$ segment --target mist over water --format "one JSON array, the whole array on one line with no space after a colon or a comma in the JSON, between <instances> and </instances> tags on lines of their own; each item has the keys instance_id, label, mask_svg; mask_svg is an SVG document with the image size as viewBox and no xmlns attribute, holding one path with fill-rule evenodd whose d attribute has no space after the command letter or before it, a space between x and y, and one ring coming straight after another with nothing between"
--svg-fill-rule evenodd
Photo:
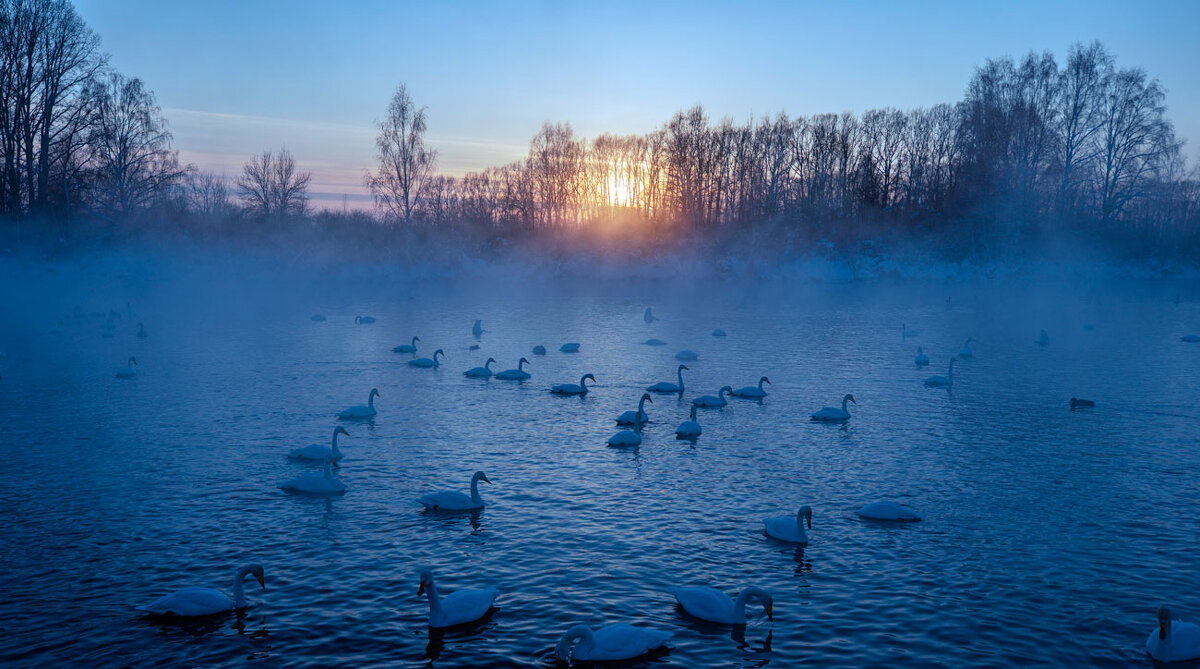
<instances>
[{"instance_id":1,"label":"mist over water","mask_svg":"<svg viewBox=\"0 0 1200 669\"><path fill-rule=\"evenodd\" d=\"M274 665L548 666L558 637L573 623L625 622L674 632L673 649L653 663L675 666L1059 666L1067 659L1089 667L1138 665L1159 603L1194 618L1200 595L1188 586L1200 538L1194 512L1200 456L1200 349L1178 338L1200 329L1196 281L1117 277L1101 267L1080 280L1053 268L984 281L934 268L858 281L811 264L782 268L696 265L606 266L468 262L450 269L282 259L265 254L130 250L47 260L11 254L0 260L0 413L8 483L0 488L2 582L0 660L20 667L69 662L93 665L218 664L267 659ZM133 608L187 584L228 589L233 569L252 560L265 566L267 589L247 588L251 609L190 624L163 624L138 617ZM286 495L275 486L314 467L286 460L289 449L328 441L338 409L364 402L372 386L381 391L373 424L348 423L338 475L349 491L329 501ZM774 593L775 622L754 618L743 634L683 616L666 588L708 584L730 593L754 584ZM416 594L421 566L432 566L444 591L496 586L499 609L481 626L440 634L427 629L427 602ZM634 407L645 386L674 378L675 351L696 350L682 398L656 395L640 450L608 449L615 415ZM762 374L771 378L767 398L699 412L704 433L695 444L673 438L692 397L755 383ZM486 509L473 517L424 515L415 499L433 490L465 490L476 469L487 471ZM761 520L806 504L815 510L810 545L800 549L764 537ZM899 501L925 515L925 522L901 526L864 522L854 510L881 498ZM533 361L526 383L465 379L461 372L494 356L506 370L524 355ZM956 363L953 391L924 388L920 380L944 368L970 335L975 359ZM812 424L807 415L849 393L858 399L845 426ZM390 349L419 335L421 356L445 349L442 368L421 371ZM599 382L585 398L552 396L547 389L591 372ZM136 379L114 378L129 356L138 358ZM1072 396L1096 400L1095 409L1069 411ZM918 345L933 359L927 370L912 364ZM578 355L557 352L568 340L582 343ZM478 340L470 334L475 318L488 330ZM663 320L644 324L647 305Z\"/></svg>"}]
</instances>

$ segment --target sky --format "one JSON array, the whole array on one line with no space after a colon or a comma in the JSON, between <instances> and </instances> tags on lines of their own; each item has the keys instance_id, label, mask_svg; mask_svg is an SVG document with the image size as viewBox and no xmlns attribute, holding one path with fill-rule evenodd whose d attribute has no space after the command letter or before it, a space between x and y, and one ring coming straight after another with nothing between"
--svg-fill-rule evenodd
<instances>
[{"instance_id":1,"label":"sky","mask_svg":"<svg viewBox=\"0 0 1200 669\"><path fill-rule=\"evenodd\" d=\"M251 154L286 145L313 177L310 187L316 207L366 206L362 177L375 163L374 128L397 84L404 81L417 104L429 107L427 142L440 150L439 172L456 175L518 159L544 121L570 122L578 135L645 133L658 127L677 111L701 102L713 120L729 115L737 121L785 110L791 115L926 106L959 100L975 68L988 58L1050 50L1062 62L1071 43L1101 39L1122 66L1140 66L1165 85L1170 116L1191 160L1200 158L1200 38L1200 1L964 2L413 2L362 0L350 3L246 1L74 0L79 13L99 36L114 68L140 78L156 93L183 160L232 178Z\"/></svg>"}]
</instances>

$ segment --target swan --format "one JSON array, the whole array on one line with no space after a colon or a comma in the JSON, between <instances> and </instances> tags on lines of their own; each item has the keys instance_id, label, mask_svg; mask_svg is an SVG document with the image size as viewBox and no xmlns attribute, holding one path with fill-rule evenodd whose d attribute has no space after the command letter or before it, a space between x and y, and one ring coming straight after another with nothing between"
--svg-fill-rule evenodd
<instances>
[{"instance_id":1,"label":"swan","mask_svg":"<svg viewBox=\"0 0 1200 669\"><path fill-rule=\"evenodd\" d=\"M139 322L137 326L138 330L136 334L137 338L144 339L148 337L148 334L145 329L143 324Z\"/></svg>"},{"instance_id":2,"label":"swan","mask_svg":"<svg viewBox=\"0 0 1200 669\"><path fill-rule=\"evenodd\" d=\"M865 506L857 511L857 515L863 518L878 520L901 521L920 521L923 517L910 509L894 502L888 501L880 501Z\"/></svg>"},{"instance_id":3,"label":"swan","mask_svg":"<svg viewBox=\"0 0 1200 669\"><path fill-rule=\"evenodd\" d=\"M682 377L682 371L690 368L681 363L677 368L677 383L673 384L669 382L659 382L647 388L648 391L658 393L682 393L684 390L684 385Z\"/></svg>"},{"instance_id":4,"label":"swan","mask_svg":"<svg viewBox=\"0 0 1200 669\"><path fill-rule=\"evenodd\" d=\"M650 324L655 321L660 320L658 317L654 316L650 307L647 307L644 313L644 323Z\"/></svg>"},{"instance_id":5,"label":"swan","mask_svg":"<svg viewBox=\"0 0 1200 669\"><path fill-rule=\"evenodd\" d=\"M370 392L367 406L359 405L352 406L338 413L337 417L343 420L366 419L374 417L376 413L373 403L374 398L379 395L378 389L373 388Z\"/></svg>"},{"instance_id":6,"label":"swan","mask_svg":"<svg viewBox=\"0 0 1200 669\"><path fill-rule=\"evenodd\" d=\"M808 538L805 528L805 521L807 521L808 529L812 529L812 512L811 507L807 506L800 507L796 515L775 516L763 520L764 530L769 537L782 541L799 544L808 544Z\"/></svg>"},{"instance_id":7,"label":"swan","mask_svg":"<svg viewBox=\"0 0 1200 669\"><path fill-rule=\"evenodd\" d=\"M654 630L622 624L612 624L602 627L594 632L586 625L578 624L571 627L560 639L556 646L555 652L558 659L565 662L574 661L609 661L633 659L662 647L673 636L672 632Z\"/></svg>"},{"instance_id":8,"label":"swan","mask_svg":"<svg viewBox=\"0 0 1200 669\"><path fill-rule=\"evenodd\" d=\"M575 353L579 351L580 347L580 343L570 342L562 345L559 350L564 353Z\"/></svg>"},{"instance_id":9,"label":"swan","mask_svg":"<svg viewBox=\"0 0 1200 669\"><path fill-rule=\"evenodd\" d=\"M595 383L595 376L589 373L582 376L578 384L560 384L552 386L550 392L555 394L566 395L584 395L590 391L584 382L589 379Z\"/></svg>"},{"instance_id":10,"label":"swan","mask_svg":"<svg viewBox=\"0 0 1200 669\"><path fill-rule=\"evenodd\" d=\"M331 446L327 446L316 444L292 450L288 457L292 459L318 461L330 459L336 462L342 459L343 455L338 446L338 434L350 435L343 427L337 426L333 432Z\"/></svg>"},{"instance_id":11,"label":"swan","mask_svg":"<svg viewBox=\"0 0 1200 669\"><path fill-rule=\"evenodd\" d=\"M722 329L714 329L711 334L714 337L723 337L727 336L725 331Z\"/></svg>"},{"instance_id":12,"label":"swan","mask_svg":"<svg viewBox=\"0 0 1200 669\"><path fill-rule=\"evenodd\" d=\"M256 563L240 567L236 572L233 585L233 598L215 589L204 587L187 587L159 598L149 604L137 607L137 611L150 615L158 616L196 617L212 615L248 607L242 586L244 579L252 574L259 583L261 588L265 590L265 577L263 568Z\"/></svg>"},{"instance_id":13,"label":"swan","mask_svg":"<svg viewBox=\"0 0 1200 669\"><path fill-rule=\"evenodd\" d=\"M926 387L951 388L953 384L953 368L955 360L953 357L950 362L947 376L933 375L926 378L923 383Z\"/></svg>"},{"instance_id":14,"label":"swan","mask_svg":"<svg viewBox=\"0 0 1200 669\"><path fill-rule=\"evenodd\" d=\"M310 318L311 321L316 322L323 322L327 320L325 316L321 314L313 314Z\"/></svg>"},{"instance_id":15,"label":"swan","mask_svg":"<svg viewBox=\"0 0 1200 669\"><path fill-rule=\"evenodd\" d=\"M1039 338L1035 341L1040 347L1044 347L1048 346L1049 342L1049 337L1047 331L1043 329L1040 332Z\"/></svg>"},{"instance_id":16,"label":"swan","mask_svg":"<svg viewBox=\"0 0 1200 669\"><path fill-rule=\"evenodd\" d=\"M356 324L372 324L376 322L376 318L369 316L356 316L355 321Z\"/></svg>"},{"instance_id":17,"label":"swan","mask_svg":"<svg viewBox=\"0 0 1200 669\"><path fill-rule=\"evenodd\" d=\"M414 354L417 350L416 344L419 340L419 337L413 336L409 345L399 345L393 348L393 352L400 353L407 353Z\"/></svg>"},{"instance_id":18,"label":"swan","mask_svg":"<svg viewBox=\"0 0 1200 669\"><path fill-rule=\"evenodd\" d=\"M747 621L746 616L746 606L750 599L754 599L761 603L769 620L773 620L773 599L769 591L756 587L746 587L739 592L735 600L719 590L709 587L673 587L668 589L686 613L697 618L724 625L745 625Z\"/></svg>"},{"instance_id":19,"label":"swan","mask_svg":"<svg viewBox=\"0 0 1200 669\"><path fill-rule=\"evenodd\" d=\"M441 598L436 586L432 574L429 570L422 570L420 574L420 584L418 596L428 593L429 607L429 628L444 628L473 622L482 618L493 608L495 599L500 592L493 588L478 590L460 590Z\"/></svg>"},{"instance_id":20,"label":"swan","mask_svg":"<svg viewBox=\"0 0 1200 669\"><path fill-rule=\"evenodd\" d=\"M1186 661L1200 658L1200 625L1171 618L1171 613L1168 607L1162 606L1157 610L1158 628L1151 632L1146 642L1146 651L1154 660L1165 663Z\"/></svg>"},{"instance_id":21,"label":"swan","mask_svg":"<svg viewBox=\"0 0 1200 669\"><path fill-rule=\"evenodd\" d=\"M1181 337L1181 341L1189 343L1195 343L1200 342L1200 335L1196 335L1192 334L1193 335L1186 335Z\"/></svg>"},{"instance_id":22,"label":"swan","mask_svg":"<svg viewBox=\"0 0 1200 669\"><path fill-rule=\"evenodd\" d=\"M424 368L435 368L439 366L438 356L446 357L442 349L437 349L431 358L419 358L408 361L409 366Z\"/></svg>"},{"instance_id":23,"label":"swan","mask_svg":"<svg viewBox=\"0 0 1200 669\"><path fill-rule=\"evenodd\" d=\"M131 379L136 377L137 373L136 367L137 362L135 357L130 357L127 362L127 366L124 368L118 368L115 374L116 378L125 379Z\"/></svg>"},{"instance_id":24,"label":"swan","mask_svg":"<svg viewBox=\"0 0 1200 669\"><path fill-rule=\"evenodd\" d=\"M691 404L703 408L713 408L726 406L728 402L723 396L727 393L732 394L732 386L724 386L718 391L717 395L705 395L693 399Z\"/></svg>"},{"instance_id":25,"label":"swan","mask_svg":"<svg viewBox=\"0 0 1200 669\"><path fill-rule=\"evenodd\" d=\"M918 349L917 354L914 360L916 366L921 367L928 366L930 363L930 358L923 353L923 348L919 346Z\"/></svg>"},{"instance_id":26,"label":"swan","mask_svg":"<svg viewBox=\"0 0 1200 669\"><path fill-rule=\"evenodd\" d=\"M636 411L630 410L624 412L615 419L618 426L629 426L634 425L639 417L643 423L648 422L648 416L643 409L646 402L652 402L651 396L645 392L639 400L638 408Z\"/></svg>"},{"instance_id":27,"label":"swan","mask_svg":"<svg viewBox=\"0 0 1200 669\"><path fill-rule=\"evenodd\" d=\"M483 509L485 505L478 491L478 485L480 481L492 484L483 471L476 471L472 477L470 485L470 497L458 491L441 491L424 495L417 501L424 506L426 510L447 511L470 511Z\"/></svg>"},{"instance_id":28,"label":"swan","mask_svg":"<svg viewBox=\"0 0 1200 669\"><path fill-rule=\"evenodd\" d=\"M307 473L284 482L278 487L287 492L306 495L325 496L340 495L345 493L346 487L343 483L334 477L332 471L333 458L325 458L323 472L319 474L315 473Z\"/></svg>"},{"instance_id":29,"label":"swan","mask_svg":"<svg viewBox=\"0 0 1200 669\"><path fill-rule=\"evenodd\" d=\"M532 376L523 370L523 364L530 364L526 358L522 357L519 361L518 368L501 371L495 375L495 378L503 380L524 380L528 379Z\"/></svg>"},{"instance_id":30,"label":"swan","mask_svg":"<svg viewBox=\"0 0 1200 669\"><path fill-rule=\"evenodd\" d=\"M472 327L472 334L476 337L480 337L484 332L482 325L481 320L477 319L474 323Z\"/></svg>"},{"instance_id":31,"label":"swan","mask_svg":"<svg viewBox=\"0 0 1200 669\"><path fill-rule=\"evenodd\" d=\"M908 329L906 324L902 324L902 339L905 339L917 336L917 331Z\"/></svg>"},{"instance_id":32,"label":"swan","mask_svg":"<svg viewBox=\"0 0 1200 669\"><path fill-rule=\"evenodd\" d=\"M973 352L971 348L970 349L970 344L975 341L973 337L969 337L964 344L962 349L958 353L958 357L964 359L969 359L973 357Z\"/></svg>"},{"instance_id":33,"label":"swan","mask_svg":"<svg viewBox=\"0 0 1200 669\"><path fill-rule=\"evenodd\" d=\"M825 407L810 416L811 421L824 422L843 422L848 421L851 416L847 410L848 402L858 403L850 393L843 397L841 408L831 407Z\"/></svg>"},{"instance_id":34,"label":"swan","mask_svg":"<svg viewBox=\"0 0 1200 669\"><path fill-rule=\"evenodd\" d=\"M608 446L613 447L634 447L639 446L642 440L640 432L643 425L643 420L641 415L636 415L633 428L620 431L608 440Z\"/></svg>"},{"instance_id":35,"label":"swan","mask_svg":"<svg viewBox=\"0 0 1200 669\"><path fill-rule=\"evenodd\" d=\"M489 357L484 366L473 368L463 373L465 377L476 378L490 378L493 374L490 365L496 362L494 358Z\"/></svg>"},{"instance_id":36,"label":"swan","mask_svg":"<svg viewBox=\"0 0 1200 669\"><path fill-rule=\"evenodd\" d=\"M660 339L655 338L651 338L642 343L645 345L652 346L662 346L667 345L667 342Z\"/></svg>"},{"instance_id":37,"label":"swan","mask_svg":"<svg viewBox=\"0 0 1200 669\"><path fill-rule=\"evenodd\" d=\"M532 350L533 354L538 355L546 355L546 350L545 346L541 345L536 345Z\"/></svg>"},{"instance_id":38,"label":"swan","mask_svg":"<svg viewBox=\"0 0 1200 669\"><path fill-rule=\"evenodd\" d=\"M768 395L763 389L763 383L771 383L767 377L763 375L758 382L757 387L753 386L748 386L732 391L732 395L741 398L760 399Z\"/></svg>"},{"instance_id":39,"label":"swan","mask_svg":"<svg viewBox=\"0 0 1200 669\"><path fill-rule=\"evenodd\" d=\"M700 425L697 421L697 405L692 405L689 420L684 421L677 427L676 434L677 439L694 439L702 434L702 429Z\"/></svg>"},{"instance_id":40,"label":"swan","mask_svg":"<svg viewBox=\"0 0 1200 669\"><path fill-rule=\"evenodd\" d=\"M1095 407L1095 402L1091 400L1075 398L1073 396L1070 401L1070 407L1072 411L1078 408L1090 408Z\"/></svg>"},{"instance_id":41,"label":"swan","mask_svg":"<svg viewBox=\"0 0 1200 669\"><path fill-rule=\"evenodd\" d=\"M675 356L677 360L685 362L694 361L698 360L699 355L689 349L685 349L678 352Z\"/></svg>"}]
</instances>

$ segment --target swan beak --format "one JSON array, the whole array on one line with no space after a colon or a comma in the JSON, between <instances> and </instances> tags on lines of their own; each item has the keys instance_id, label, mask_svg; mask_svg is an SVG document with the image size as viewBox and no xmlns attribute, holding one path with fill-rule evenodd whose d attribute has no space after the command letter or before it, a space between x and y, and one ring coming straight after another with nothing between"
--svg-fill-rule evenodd
<instances>
[{"instance_id":1,"label":"swan beak","mask_svg":"<svg viewBox=\"0 0 1200 669\"><path fill-rule=\"evenodd\" d=\"M263 575L256 575L256 577L262 589L265 590L265 580Z\"/></svg>"},{"instance_id":2,"label":"swan beak","mask_svg":"<svg viewBox=\"0 0 1200 669\"><path fill-rule=\"evenodd\" d=\"M425 582L421 581L418 592L418 596L419 596L423 595L425 588Z\"/></svg>"},{"instance_id":3,"label":"swan beak","mask_svg":"<svg viewBox=\"0 0 1200 669\"><path fill-rule=\"evenodd\" d=\"M766 608L766 612L769 620L773 622L773 606L767 606Z\"/></svg>"},{"instance_id":4,"label":"swan beak","mask_svg":"<svg viewBox=\"0 0 1200 669\"><path fill-rule=\"evenodd\" d=\"M1159 635L1159 640L1166 640L1168 633L1168 625L1166 621L1160 621L1159 628L1160 628Z\"/></svg>"},{"instance_id":5,"label":"swan beak","mask_svg":"<svg viewBox=\"0 0 1200 669\"><path fill-rule=\"evenodd\" d=\"M480 480L482 480L487 483L491 484L492 482L485 476Z\"/></svg>"}]
</instances>

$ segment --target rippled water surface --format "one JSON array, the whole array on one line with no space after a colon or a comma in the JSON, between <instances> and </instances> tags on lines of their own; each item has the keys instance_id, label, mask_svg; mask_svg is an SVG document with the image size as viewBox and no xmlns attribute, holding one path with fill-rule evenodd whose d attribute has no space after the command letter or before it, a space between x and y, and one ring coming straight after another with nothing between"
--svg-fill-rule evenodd
<instances>
[{"instance_id":1,"label":"rippled water surface","mask_svg":"<svg viewBox=\"0 0 1200 669\"><path fill-rule=\"evenodd\" d=\"M656 666L1149 666L1142 648L1161 602L1191 620L1199 617L1200 344L1180 343L1180 335L1200 330L1200 304L1175 288L1140 282L1107 286L830 284L826 285L434 281L407 282L350 273L264 272L261 277L159 264L128 269L12 264L4 269L0 410L3 421L1 663L19 665L267 664L271 666L549 666L557 638L573 623L626 622L674 632L671 651L648 662ZM264 564L268 589L248 588L250 609L185 626L139 619L133 608L185 584L228 588L235 567L252 561ZM290 496L275 486L312 468L286 460L288 449L327 441L338 409L365 401L372 386L380 390L374 424L349 424L338 475L349 491L331 501ZM679 613L667 588L690 583L734 591L755 584L775 594L775 621L753 614L744 631L700 623ZM442 590L492 586L502 591L495 614L480 626L431 635L416 573L424 565L435 570ZM644 386L674 378L676 350L696 350L683 397L656 396L640 450L608 449L615 415L634 406ZM765 373L769 397L699 412L704 435L694 444L673 438L693 396L755 383ZM465 490L476 469L487 471L486 510L473 516L424 515L415 498L438 489ZM815 510L810 545L798 549L764 537L761 520L806 504ZM900 525L860 521L854 510L880 499L898 500L925 515L925 522ZM494 356L506 370L524 355L533 360L526 383L465 379L461 372ZM968 335L976 336L974 359L956 364L953 392L923 388L921 378L940 373ZM416 334L423 354L446 350L441 369L413 369L391 348ZM807 416L854 393L848 425L815 425ZM556 397L546 391L589 371L599 380L587 397ZM113 372L131 354L140 362L136 380L117 380ZM111 339L94 312L122 311ZM1094 410L1068 411L1072 395L1096 400ZM935 361L927 371L912 364L918 344ZM49 286L48 294L16 287L16 277ZM469 330L477 317L488 331L476 341ZM568 340L582 343L577 355L557 352ZM1044 327L1052 340L1044 350L1033 342ZM663 320L643 323L646 305ZM902 341L902 322L919 335Z\"/></svg>"}]
</instances>

